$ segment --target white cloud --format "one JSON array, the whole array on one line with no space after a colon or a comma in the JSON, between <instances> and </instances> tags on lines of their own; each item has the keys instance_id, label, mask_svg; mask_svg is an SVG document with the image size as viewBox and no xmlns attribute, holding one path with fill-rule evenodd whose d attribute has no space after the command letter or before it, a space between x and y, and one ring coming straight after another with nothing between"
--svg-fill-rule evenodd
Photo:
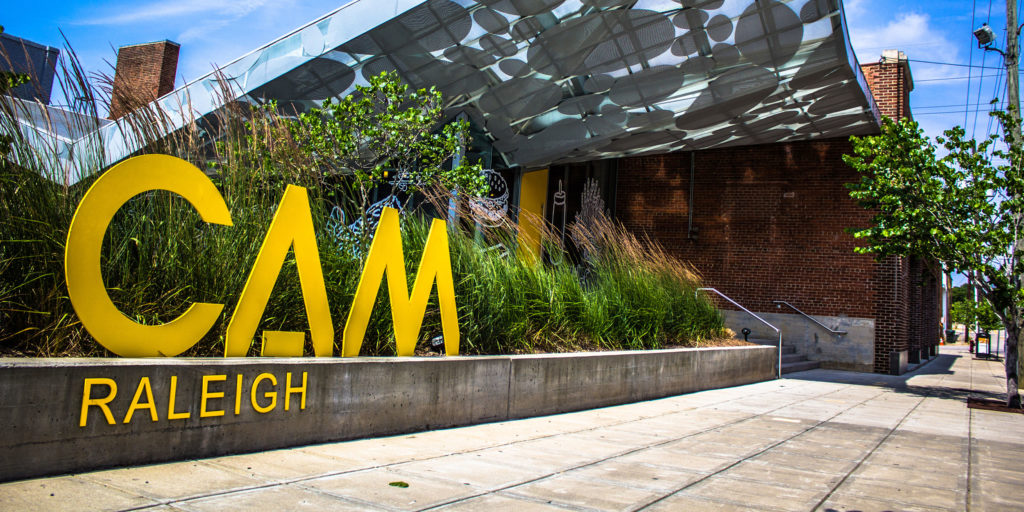
<instances>
[{"instance_id":1,"label":"white cloud","mask_svg":"<svg viewBox=\"0 0 1024 512\"><path fill-rule=\"evenodd\" d=\"M177 18L201 15L233 19L244 16L266 4L268 0L229 1L216 0L187 0L174 3L159 2L141 5L130 9L101 15L76 22L81 25L120 25L159 20L164 22L169 18Z\"/></svg>"},{"instance_id":2,"label":"white cloud","mask_svg":"<svg viewBox=\"0 0 1024 512\"><path fill-rule=\"evenodd\" d=\"M848 0L843 3L844 12L848 18L859 16L865 13L867 9L866 3L867 4L868 0Z\"/></svg>"},{"instance_id":3,"label":"white cloud","mask_svg":"<svg viewBox=\"0 0 1024 512\"><path fill-rule=\"evenodd\" d=\"M883 25L870 26L870 13L864 12L865 16L850 16L849 27L851 41L859 60L863 63L879 59L884 49L895 49L903 51L912 59L938 61L955 63L959 61L959 45L954 43L945 29L933 25L928 15L915 12L900 13ZM959 71L955 67L930 65L918 63L914 65L914 77L918 79L945 78L958 75ZM859 9L865 9L865 0L850 2Z\"/></svg>"}]
</instances>

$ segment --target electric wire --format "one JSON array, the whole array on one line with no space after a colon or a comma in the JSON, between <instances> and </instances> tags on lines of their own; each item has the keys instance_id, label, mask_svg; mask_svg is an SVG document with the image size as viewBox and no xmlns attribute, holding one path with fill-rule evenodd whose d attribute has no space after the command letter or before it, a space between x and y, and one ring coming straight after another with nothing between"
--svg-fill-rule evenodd
<instances>
[{"instance_id":1,"label":"electric wire","mask_svg":"<svg viewBox=\"0 0 1024 512\"><path fill-rule=\"evenodd\" d=\"M916 111L920 109L947 109L945 110L951 109L955 107L959 110L963 109L964 105L961 103L957 103L955 104L931 105L927 105L915 106L914 109Z\"/></svg>"},{"instance_id":2,"label":"electric wire","mask_svg":"<svg viewBox=\"0 0 1024 512\"><path fill-rule=\"evenodd\" d=\"M975 100L974 117L973 121L970 126L971 138L975 138L976 132L976 128L978 117L978 111L981 107L981 98L982 86L986 80L982 79L978 81L977 91ZM982 66L983 68L987 58L987 52L982 52ZM968 85L968 89L970 89L970 82ZM968 117L965 113L965 119ZM965 129L966 127L966 121L965 123Z\"/></svg>"},{"instance_id":3,"label":"electric wire","mask_svg":"<svg viewBox=\"0 0 1024 512\"><path fill-rule=\"evenodd\" d=\"M974 113L974 119L971 125L971 139L975 138L976 134L976 129L978 120L978 116L981 103L981 95L982 87L984 83L984 78L978 81L978 90L976 98L976 109ZM985 24L988 25L991 21L991 13L993 0L989 0L989 2ZM988 52L984 51L982 53L982 67L984 70Z\"/></svg>"},{"instance_id":4,"label":"electric wire","mask_svg":"<svg viewBox=\"0 0 1024 512\"><path fill-rule=\"evenodd\" d=\"M953 81L958 80L971 80L977 78L990 78L1000 76L997 74L990 74L992 75L968 76L946 77L937 78L921 79L914 78L914 83L916 84L926 82Z\"/></svg>"},{"instance_id":5,"label":"electric wire","mask_svg":"<svg viewBox=\"0 0 1024 512\"><path fill-rule=\"evenodd\" d=\"M966 88L966 96L965 109L970 107L970 82L973 69L973 55L974 51L973 36L973 32L969 40L969 52L968 75L968 84ZM977 0L974 0L972 7L971 30L974 31L976 7ZM967 114L965 111L964 126L967 124ZM981 73L984 77L984 72L982 69Z\"/></svg>"},{"instance_id":6,"label":"electric wire","mask_svg":"<svg viewBox=\"0 0 1024 512\"><path fill-rule=\"evenodd\" d=\"M912 62L919 63L940 65L958 67L972 67L975 69L1004 70L1006 69L1000 67L994 66L970 66L967 64L963 64L946 62L926 60L916 59L907 59L908 62Z\"/></svg>"},{"instance_id":7,"label":"electric wire","mask_svg":"<svg viewBox=\"0 0 1024 512\"><path fill-rule=\"evenodd\" d=\"M1006 89L1002 76L997 76L993 90L993 98L1000 100L997 102L991 102L989 106L989 116L986 131L986 136L992 132L994 118L991 114L998 109L1002 109L1006 94L1000 94L1000 86L1002 83L1004 92Z\"/></svg>"}]
</instances>

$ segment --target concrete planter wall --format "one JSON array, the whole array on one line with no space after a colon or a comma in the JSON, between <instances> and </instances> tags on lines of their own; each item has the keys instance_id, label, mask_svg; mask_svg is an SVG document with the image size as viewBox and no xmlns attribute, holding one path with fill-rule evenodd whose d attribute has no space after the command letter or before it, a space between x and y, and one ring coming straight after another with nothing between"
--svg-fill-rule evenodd
<instances>
[{"instance_id":1,"label":"concrete planter wall","mask_svg":"<svg viewBox=\"0 0 1024 512\"><path fill-rule=\"evenodd\" d=\"M213 456L534 416L612 405L766 380L774 377L775 347L732 347L632 352L437 358L340 358L134 359L0 359L0 481L114 466Z\"/></svg>"}]
</instances>

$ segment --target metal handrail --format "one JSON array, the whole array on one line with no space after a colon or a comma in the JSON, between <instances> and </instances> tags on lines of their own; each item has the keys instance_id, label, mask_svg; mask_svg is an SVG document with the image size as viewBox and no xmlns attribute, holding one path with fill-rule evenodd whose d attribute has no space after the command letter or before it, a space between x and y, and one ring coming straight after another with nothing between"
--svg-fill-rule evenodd
<instances>
[{"instance_id":1,"label":"metal handrail","mask_svg":"<svg viewBox=\"0 0 1024 512\"><path fill-rule=\"evenodd\" d=\"M791 304L785 301L778 300L774 300L772 304L780 305L784 304L795 311L818 325L832 334L840 336L847 334L847 331L834 330L825 325L821 322L814 318L808 315Z\"/></svg>"},{"instance_id":2,"label":"metal handrail","mask_svg":"<svg viewBox=\"0 0 1024 512\"><path fill-rule=\"evenodd\" d=\"M702 287L695 290L695 298L698 291L712 291L750 315L762 323L775 331L778 335L778 355L777 378L781 378L782 358L782 335L781 330L768 322L764 319L738 303L721 292L714 288L706 287Z\"/></svg>"}]
</instances>

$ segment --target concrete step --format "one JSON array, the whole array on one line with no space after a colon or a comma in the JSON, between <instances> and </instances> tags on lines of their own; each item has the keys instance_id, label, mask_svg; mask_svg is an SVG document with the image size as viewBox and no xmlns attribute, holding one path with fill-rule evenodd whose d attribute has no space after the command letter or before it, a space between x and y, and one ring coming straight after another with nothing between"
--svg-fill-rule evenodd
<instances>
[{"instance_id":1,"label":"concrete step","mask_svg":"<svg viewBox=\"0 0 1024 512\"><path fill-rule=\"evenodd\" d=\"M796 352L796 347L794 346L783 344L782 347L782 352L783 356L797 353ZM773 342L766 342L763 340L755 340L751 339L750 342L762 345L775 347L778 346L777 340Z\"/></svg>"},{"instance_id":2,"label":"concrete step","mask_svg":"<svg viewBox=\"0 0 1024 512\"><path fill-rule=\"evenodd\" d=\"M784 374L814 369L819 368L819 363L812 361L798 361L800 362L783 363L781 373Z\"/></svg>"},{"instance_id":3,"label":"concrete step","mask_svg":"<svg viewBox=\"0 0 1024 512\"><path fill-rule=\"evenodd\" d=\"M782 364L784 364L805 361L807 360L806 356L799 354L793 353L785 354L785 352L782 356ZM783 349L788 348L784 346Z\"/></svg>"},{"instance_id":4,"label":"concrete step","mask_svg":"<svg viewBox=\"0 0 1024 512\"><path fill-rule=\"evenodd\" d=\"M761 345L774 346L778 346L778 340L762 339L751 338L746 341L757 344ZM796 347L788 345L784 342L782 346L782 353L783 355L796 353Z\"/></svg>"}]
</instances>

